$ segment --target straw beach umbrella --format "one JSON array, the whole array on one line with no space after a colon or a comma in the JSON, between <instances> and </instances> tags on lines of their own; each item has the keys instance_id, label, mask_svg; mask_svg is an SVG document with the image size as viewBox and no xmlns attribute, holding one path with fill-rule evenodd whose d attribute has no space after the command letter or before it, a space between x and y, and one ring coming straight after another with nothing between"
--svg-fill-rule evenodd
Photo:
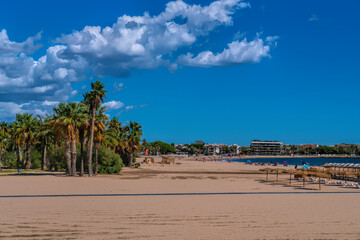
<instances>
[{"instance_id":1,"label":"straw beach umbrella","mask_svg":"<svg viewBox=\"0 0 360 240\"><path fill-rule=\"evenodd\" d=\"M326 173L322 172L315 172L310 174L312 175L310 176L317 177L318 177L319 186L319 190L321 190L321 178L326 178L330 179L330 175Z\"/></svg>"},{"instance_id":2,"label":"straw beach umbrella","mask_svg":"<svg viewBox=\"0 0 360 240\"><path fill-rule=\"evenodd\" d=\"M289 179L289 185L291 185L292 177L292 175L296 173L298 171L289 169L283 172L285 173L289 173L290 177L289 175L290 178Z\"/></svg>"},{"instance_id":3,"label":"straw beach umbrella","mask_svg":"<svg viewBox=\"0 0 360 240\"><path fill-rule=\"evenodd\" d=\"M266 172L266 181L268 181L268 174L271 173L276 173L276 182L278 182L278 177L279 173L285 172L287 170L280 168L266 168L258 170L261 171Z\"/></svg>"},{"instance_id":4,"label":"straw beach umbrella","mask_svg":"<svg viewBox=\"0 0 360 240\"><path fill-rule=\"evenodd\" d=\"M270 168L263 168L265 169L261 169L258 171L266 172L266 181L268 181L268 177L269 171L270 173L272 169Z\"/></svg>"},{"instance_id":5,"label":"straw beach umbrella","mask_svg":"<svg viewBox=\"0 0 360 240\"><path fill-rule=\"evenodd\" d=\"M305 188L305 178L308 177L308 171L303 169L300 169L299 171L298 169L294 175L295 178L302 178L303 182L303 188Z\"/></svg>"},{"instance_id":6,"label":"straw beach umbrella","mask_svg":"<svg viewBox=\"0 0 360 240\"><path fill-rule=\"evenodd\" d=\"M276 182L278 182L278 177L279 173L281 173L285 171L285 169L277 168L273 169L274 172L276 172Z\"/></svg>"}]
</instances>

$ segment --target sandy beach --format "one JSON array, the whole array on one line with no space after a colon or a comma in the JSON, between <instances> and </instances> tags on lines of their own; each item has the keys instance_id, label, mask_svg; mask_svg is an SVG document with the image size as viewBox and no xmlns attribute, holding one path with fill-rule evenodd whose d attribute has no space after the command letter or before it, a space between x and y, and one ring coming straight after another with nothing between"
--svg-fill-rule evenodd
<instances>
[{"instance_id":1,"label":"sandy beach","mask_svg":"<svg viewBox=\"0 0 360 240\"><path fill-rule=\"evenodd\" d=\"M292 186L288 185L289 174L281 174L278 182L274 182L276 175L270 175L269 182L264 182L265 174L258 171L260 166L214 161L202 162L186 158L177 160L178 164L159 164L160 158L155 158L156 164L142 164L139 169L124 169L120 175L101 175L91 178L67 177L61 174L35 174L8 176L0 173L0 239L360 239L360 208L358 204L360 189L338 186L323 185L320 191L317 184L307 183L304 190L301 182L293 181Z\"/></svg>"}]
</instances>

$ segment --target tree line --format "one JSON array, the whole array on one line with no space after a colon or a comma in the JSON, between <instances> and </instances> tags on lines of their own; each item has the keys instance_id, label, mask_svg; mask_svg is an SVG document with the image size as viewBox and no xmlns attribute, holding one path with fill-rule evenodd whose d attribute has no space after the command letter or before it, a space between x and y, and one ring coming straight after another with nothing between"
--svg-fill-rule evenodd
<instances>
[{"instance_id":1,"label":"tree line","mask_svg":"<svg viewBox=\"0 0 360 240\"><path fill-rule=\"evenodd\" d=\"M41 153L41 170L65 168L69 176L75 176L79 173L80 176L84 176L86 172L89 176L96 175L99 171L108 173L119 172L124 162L130 168L135 160L135 155L141 146L142 128L137 122L130 122L130 124L123 126L121 122L115 117L110 120L106 114L106 108L102 106L106 95L103 82L97 81L91 84L91 90L83 95L84 99L80 102L59 103L56 107L53 108L53 113L44 117L36 116L26 113L20 113L16 115L16 119L10 123L2 122L0 125L0 171L2 167L14 167L14 156L16 156L16 167L19 169L29 169L36 166L32 156L32 150L38 155ZM3 163L2 158L5 151L7 162ZM50 149L50 157L47 155Z\"/></svg>"}]
</instances>

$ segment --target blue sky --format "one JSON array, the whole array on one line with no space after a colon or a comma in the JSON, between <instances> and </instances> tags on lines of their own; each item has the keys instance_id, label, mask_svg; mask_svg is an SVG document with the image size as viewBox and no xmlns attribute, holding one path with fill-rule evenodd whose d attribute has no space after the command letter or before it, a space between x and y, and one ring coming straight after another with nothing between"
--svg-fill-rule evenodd
<instances>
[{"instance_id":1,"label":"blue sky","mask_svg":"<svg viewBox=\"0 0 360 240\"><path fill-rule=\"evenodd\" d=\"M358 90L360 86L359 60L360 48L359 17L360 3L354 0L343 3L336 1L242 1L236 0L204 1L118 1L114 0L92 1L65 1L55 4L50 1L33 1L17 0L0 2L0 41L0 120L11 121L17 112L47 113L58 101L79 101L85 91L89 90L91 80L99 79L104 82L108 91L107 104L111 116L116 116L122 121L137 121L143 126L144 136L148 141L159 140L177 143L187 143L199 140L211 143L219 143L247 145L253 139L268 139L279 140L289 144L311 143L332 144L345 142L360 144L360 118ZM94 31L94 26L102 27L98 35ZM122 24L114 25L120 18ZM108 26L108 34L103 33Z\"/></svg>"}]
</instances>

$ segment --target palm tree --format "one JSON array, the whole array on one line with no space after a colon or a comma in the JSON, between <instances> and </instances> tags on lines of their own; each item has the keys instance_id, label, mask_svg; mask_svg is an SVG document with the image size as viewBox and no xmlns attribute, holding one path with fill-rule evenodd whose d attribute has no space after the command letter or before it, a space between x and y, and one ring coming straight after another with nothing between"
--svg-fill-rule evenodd
<instances>
[{"instance_id":1,"label":"palm tree","mask_svg":"<svg viewBox=\"0 0 360 240\"><path fill-rule=\"evenodd\" d=\"M87 155L88 163L88 172L89 176L92 176L92 155L94 136L94 131L96 115L96 111L97 109L104 100L106 96L106 92L104 89L104 84L99 81L96 81L96 83L91 83L91 86L92 90L84 95L84 100L88 105L90 107L91 113L91 120L89 136L88 143Z\"/></svg>"},{"instance_id":2,"label":"palm tree","mask_svg":"<svg viewBox=\"0 0 360 240\"><path fill-rule=\"evenodd\" d=\"M9 129L7 123L3 122L0 125L0 172L2 169L2 153L5 143L5 142L7 139L9 135L8 132L9 134Z\"/></svg>"},{"instance_id":3,"label":"palm tree","mask_svg":"<svg viewBox=\"0 0 360 240\"><path fill-rule=\"evenodd\" d=\"M44 170L45 170L46 163L47 157L47 148L51 141L54 137L54 132L50 124L50 120L51 120L50 116L48 116L44 119L41 119L43 118L39 116L40 126L37 134L40 141L42 145L43 152L42 153L42 164L41 169Z\"/></svg>"},{"instance_id":4,"label":"palm tree","mask_svg":"<svg viewBox=\"0 0 360 240\"><path fill-rule=\"evenodd\" d=\"M84 146L86 139L87 131L89 127L89 123L87 120L86 122L78 127L78 131L80 146L80 176L84 176ZM88 112L88 108L85 108L83 109L86 110L87 119L89 115ZM81 103L84 105L85 105L83 102Z\"/></svg>"},{"instance_id":5,"label":"palm tree","mask_svg":"<svg viewBox=\"0 0 360 240\"><path fill-rule=\"evenodd\" d=\"M11 138L11 140L12 144L16 146L16 149L18 157L18 168L23 168L24 164L22 156L22 146L26 145L25 144L25 138L26 134L25 127L21 120L21 115L19 114L16 115L16 119L12 124L11 122L10 128L11 134L10 132Z\"/></svg>"},{"instance_id":6,"label":"palm tree","mask_svg":"<svg viewBox=\"0 0 360 240\"><path fill-rule=\"evenodd\" d=\"M36 132L39 125L39 123L37 119L30 114L25 113L25 114L22 115L24 124L25 125L26 137L25 142L26 140L26 150L27 154L25 170L29 170L31 166L31 148L33 144L36 140Z\"/></svg>"},{"instance_id":7,"label":"palm tree","mask_svg":"<svg viewBox=\"0 0 360 240\"><path fill-rule=\"evenodd\" d=\"M137 152L141 145L142 129L142 127L136 122L130 122L130 125L125 127L126 135L127 148L126 150L128 154L129 159L128 163L128 167L131 167L132 165L133 159L133 155L136 150Z\"/></svg>"},{"instance_id":8,"label":"palm tree","mask_svg":"<svg viewBox=\"0 0 360 240\"><path fill-rule=\"evenodd\" d=\"M23 165L24 163L23 162L21 150L22 145L24 149L27 154L25 168L26 170L30 169L31 165L31 147L34 142L35 142L36 138L36 133L38 126L39 122L36 118L32 116L32 114L25 113L23 114L17 114L16 116L16 120L12 125L12 134L13 141L17 147L18 149L19 162Z\"/></svg>"},{"instance_id":9,"label":"palm tree","mask_svg":"<svg viewBox=\"0 0 360 240\"><path fill-rule=\"evenodd\" d=\"M62 119L62 117L66 116L67 107L65 103L60 103L58 106L53 108L55 114L54 114L53 118L50 122L50 125L53 127L55 136L55 148L56 146L58 141L62 138L64 139L65 155L68 175L71 175L72 172L71 167L71 157L70 146L69 133L67 127L64 123Z\"/></svg>"},{"instance_id":10,"label":"palm tree","mask_svg":"<svg viewBox=\"0 0 360 240\"><path fill-rule=\"evenodd\" d=\"M109 127L108 128L105 135L105 144L108 145L112 146L114 148L114 152L124 156L125 155L126 157L128 143L126 139L127 132L126 131L126 127L122 127L121 122L115 117L114 116L112 120L108 122Z\"/></svg>"},{"instance_id":11,"label":"palm tree","mask_svg":"<svg viewBox=\"0 0 360 240\"><path fill-rule=\"evenodd\" d=\"M108 127L105 133L105 137L104 135L105 140L104 143L106 147L112 148L115 153L117 152L118 148L119 141L121 138L119 134L122 130L121 123L116 117L112 117L114 118L107 122L107 125Z\"/></svg>"},{"instance_id":12,"label":"palm tree","mask_svg":"<svg viewBox=\"0 0 360 240\"><path fill-rule=\"evenodd\" d=\"M56 119L58 125L62 126L64 131L65 147L67 157L68 173L72 176L76 176L76 158L77 160L76 143L78 134L78 130L79 126L86 124L87 120L87 112L85 107L83 104L74 102L67 103L69 104L61 103L59 104L58 108L54 108L54 110L57 115L57 121ZM70 158L68 157L70 152Z\"/></svg>"},{"instance_id":13,"label":"palm tree","mask_svg":"<svg viewBox=\"0 0 360 240\"><path fill-rule=\"evenodd\" d=\"M100 149L101 143L105 141L104 133L105 133L106 128L105 121L107 121L109 116L105 115L105 111L106 109L102 107L100 107L97 112L96 114L96 118L94 132L94 139L95 145L94 143L95 151L95 168L94 175L97 175L98 171L98 150Z\"/></svg>"}]
</instances>

